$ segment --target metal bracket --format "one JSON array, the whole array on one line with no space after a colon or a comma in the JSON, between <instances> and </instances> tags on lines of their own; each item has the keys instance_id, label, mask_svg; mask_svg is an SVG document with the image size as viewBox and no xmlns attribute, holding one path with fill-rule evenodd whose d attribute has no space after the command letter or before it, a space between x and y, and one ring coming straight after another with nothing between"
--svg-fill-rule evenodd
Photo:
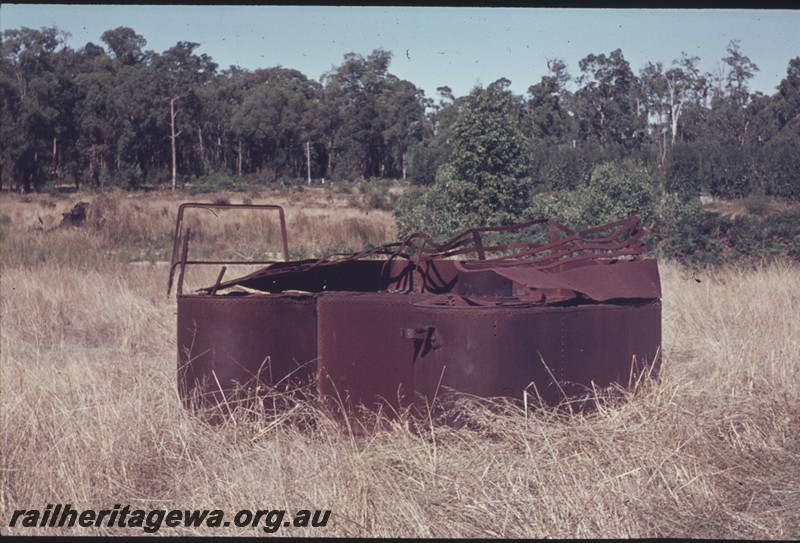
<instances>
[{"instance_id":1,"label":"metal bracket","mask_svg":"<svg viewBox=\"0 0 800 543\"><path fill-rule=\"evenodd\" d=\"M439 350L442 346L441 342L435 333L436 329L432 326L416 326L414 327L402 328L400 332L400 337L404 339L409 339L414 341L415 345L415 359L421 350L422 357L432 350Z\"/></svg>"}]
</instances>

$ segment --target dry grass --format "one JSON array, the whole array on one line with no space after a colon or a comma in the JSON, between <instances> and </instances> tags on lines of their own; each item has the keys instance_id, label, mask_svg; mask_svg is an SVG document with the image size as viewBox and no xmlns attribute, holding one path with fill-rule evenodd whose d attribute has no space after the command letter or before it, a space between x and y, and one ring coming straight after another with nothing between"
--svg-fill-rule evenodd
<instances>
[{"instance_id":1,"label":"dry grass","mask_svg":"<svg viewBox=\"0 0 800 543\"><path fill-rule=\"evenodd\" d=\"M102 230L27 232L19 225L29 218L15 201L0 210L13 216L5 229L0 315L2 330L2 506L0 532L5 535L105 534L138 535L137 529L8 529L13 509L44 508L47 503L70 503L76 508L110 508L119 503L142 508L221 509L232 515L237 509L332 509L331 521L324 530L283 528L277 535L411 537L657 537L792 539L800 537L800 341L796 315L800 299L800 268L780 263L754 270L726 269L692 275L669 263L661 263L664 293L664 365L659 382L647 382L625 401L610 401L594 413L570 415L554 410L470 406L464 414L472 420L466 429L431 426L416 434L403 426L365 438L347 437L323 419L313 431L263 418L211 427L182 409L175 387L175 302L164 297L165 268L101 259L107 247ZM343 236L348 227L333 210L291 209L294 225L325 220ZM257 529L161 528L161 534L260 535ZM14 236L37 236L45 261L24 262ZM138 201L146 209L176 208L177 201ZM27 211L60 212L31 202ZM361 211L346 210L340 215L359 220ZM70 254L84 242L83 256Z\"/></svg>"},{"instance_id":2,"label":"dry grass","mask_svg":"<svg viewBox=\"0 0 800 543\"><path fill-rule=\"evenodd\" d=\"M243 196L226 194L197 197L168 193L101 196L83 195L60 199L45 195L28 196L23 203L17 195L0 195L0 231L2 235L4 263L9 266L30 265L53 262L80 267L98 267L108 260L164 262L170 259L177 207L183 201L211 203L218 200L243 204ZM247 198L247 202L277 204L285 207L291 259L313 258L337 252L358 251L366 245L377 245L394 241L396 235L390 211L368 210L353 206L352 198L321 189L307 189L302 199L296 194L269 193L260 198ZM194 209L186 213L186 225L194 231L190 254L196 257L236 259L282 257L277 214L267 212L213 213ZM79 200L90 203L85 228L59 228L63 213L71 209Z\"/></svg>"}]
</instances>

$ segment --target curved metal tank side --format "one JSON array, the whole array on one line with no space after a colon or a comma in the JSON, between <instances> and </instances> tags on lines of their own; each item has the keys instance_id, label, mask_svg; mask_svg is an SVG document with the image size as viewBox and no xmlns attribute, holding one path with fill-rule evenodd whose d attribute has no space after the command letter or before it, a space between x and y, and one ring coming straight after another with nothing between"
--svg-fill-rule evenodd
<instances>
[{"instance_id":1,"label":"curved metal tank side","mask_svg":"<svg viewBox=\"0 0 800 543\"><path fill-rule=\"evenodd\" d=\"M178 378L180 394L186 404L196 391L209 396L215 401L221 401L220 388L226 392L225 400L229 399L229 392L256 379L262 384L284 390L288 387L308 384L313 380L316 369L316 329L314 300L312 296L269 295L215 296L200 294L178 295Z\"/></svg>"},{"instance_id":2,"label":"curved metal tank side","mask_svg":"<svg viewBox=\"0 0 800 543\"><path fill-rule=\"evenodd\" d=\"M424 354L415 363L416 391L429 403L449 390L481 397L510 397L521 399L525 391L551 404L591 389L592 383L601 388L616 382L626 386L632 374L640 373L646 364L659 363L661 304L657 301L637 304L592 304L572 306L542 306L497 308L475 307L444 307L421 303L414 306L414 315L423 325L433 327L441 348ZM639 367L630 367L634 356Z\"/></svg>"}]
</instances>

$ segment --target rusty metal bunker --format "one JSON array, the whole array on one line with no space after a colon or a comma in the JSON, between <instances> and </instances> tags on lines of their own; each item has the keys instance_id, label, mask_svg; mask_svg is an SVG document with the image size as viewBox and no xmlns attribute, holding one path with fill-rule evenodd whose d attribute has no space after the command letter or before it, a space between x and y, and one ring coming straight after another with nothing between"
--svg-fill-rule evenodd
<instances>
[{"instance_id":1,"label":"rusty metal bunker","mask_svg":"<svg viewBox=\"0 0 800 543\"><path fill-rule=\"evenodd\" d=\"M178 389L187 407L192 397L219 404L253 387L282 391L302 389L335 417L354 416L363 408L391 415L454 391L480 397L522 398L528 393L550 404L613 384L626 387L645 371L657 372L660 362L661 330L661 292L657 261L644 256L646 232L634 218L576 232L548 218L505 227L472 228L439 245L424 233L413 234L401 241L355 253L310 260L290 261L284 212L278 205L181 204L176 225L168 293L178 272L177 309ZM184 227L184 212L189 209L259 210L280 215L283 261L217 261L188 259L190 231ZM189 265L222 265L216 283L193 293L183 293L184 273ZM546 240L491 244L492 236L523 231L527 228L540 228ZM228 264L263 265L258 271L227 281L222 281Z\"/></svg>"}]
</instances>

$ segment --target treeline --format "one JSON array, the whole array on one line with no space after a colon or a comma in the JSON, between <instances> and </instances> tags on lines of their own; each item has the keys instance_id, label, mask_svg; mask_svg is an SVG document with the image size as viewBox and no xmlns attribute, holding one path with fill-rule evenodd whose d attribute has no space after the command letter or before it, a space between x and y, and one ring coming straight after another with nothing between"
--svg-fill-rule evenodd
<instances>
[{"instance_id":1,"label":"treeline","mask_svg":"<svg viewBox=\"0 0 800 543\"><path fill-rule=\"evenodd\" d=\"M55 28L5 30L3 34L0 82L0 188L23 191L40 190L56 182L97 187L181 184L213 175L239 176L262 184L307 177L336 179L409 178L417 185L432 185L449 164L463 162L453 145L453 129L469 97L455 97L449 87L440 87L436 99L389 72L392 53L377 49L366 57L350 53L318 82L293 69L278 67L250 71L233 66L223 71L208 55L196 53L197 43L181 41L162 53L145 50L146 40L131 28L121 27L103 33L101 46L90 43L77 50L67 46L67 34ZM509 91L509 80L501 79L489 85L504 102L502 124L524 136L520 147L514 149L514 177L525 180L523 189L535 192L572 190L587 183L592 170L604 163L632 160L647 167L659 190L689 198L703 193L738 198L752 193L800 199L800 57L792 59L775 95L749 92L748 83L758 68L732 40L715 74L700 72L698 58L685 55L668 65L649 62L636 74L620 50L585 56L574 77L559 58L548 61L549 72L522 97ZM478 124L474 145L503 145L483 136L499 128ZM504 155L476 148L471 151L487 159ZM486 164L477 169L490 172L499 166Z\"/></svg>"},{"instance_id":2,"label":"treeline","mask_svg":"<svg viewBox=\"0 0 800 543\"><path fill-rule=\"evenodd\" d=\"M103 47L90 43L75 51L66 45L67 35L56 28L7 30L3 32L0 95L2 128L0 158L2 187L24 191L37 190L52 182L72 182L99 187L111 185L126 187L184 181L216 173L255 177L258 182L273 182L283 177L401 177L406 174L409 145L422 140L425 108L423 92L388 72L392 54L378 49L367 58L354 54L346 55L343 63L316 82L296 70L279 67L250 71L235 67L220 71L209 55L196 53L197 43L182 41L162 53L145 50L146 40L130 28L120 27L102 34Z\"/></svg>"}]
</instances>

